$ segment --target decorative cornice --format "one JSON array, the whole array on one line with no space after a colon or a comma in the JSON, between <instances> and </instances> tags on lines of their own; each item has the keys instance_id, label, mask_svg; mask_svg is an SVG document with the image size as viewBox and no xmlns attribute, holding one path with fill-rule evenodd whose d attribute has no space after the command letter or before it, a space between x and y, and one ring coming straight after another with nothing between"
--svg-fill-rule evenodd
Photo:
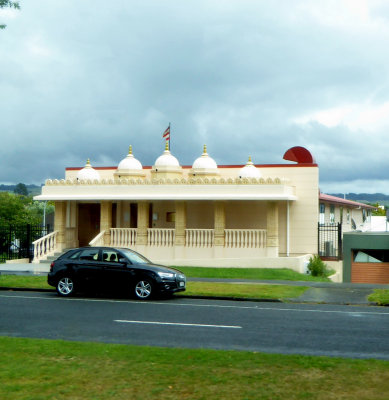
<instances>
[{"instance_id":1,"label":"decorative cornice","mask_svg":"<svg viewBox=\"0 0 389 400\"><path fill-rule=\"evenodd\" d=\"M222 178L192 177L184 178L166 179L160 178L146 179L122 178L93 180L66 179L49 179L44 182L46 186L89 186L94 185L98 186L115 185L287 185L291 184L289 179L274 177L276 178Z\"/></svg>"}]
</instances>

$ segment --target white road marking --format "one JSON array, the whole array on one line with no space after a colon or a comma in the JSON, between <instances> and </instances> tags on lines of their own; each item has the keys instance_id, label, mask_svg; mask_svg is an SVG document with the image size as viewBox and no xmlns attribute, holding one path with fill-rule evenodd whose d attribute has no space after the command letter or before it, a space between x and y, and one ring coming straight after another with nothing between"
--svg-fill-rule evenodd
<instances>
[{"instance_id":1,"label":"white road marking","mask_svg":"<svg viewBox=\"0 0 389 400\"><path fill-rule=\"evenodd\" d=\"M183 323L164 322L152 321L145 321L123 320L114 320L114 322L123 323L140 324L161 325L183 326L196 327L218 328L240 329L242 329L242 326L216 325L199 324Z\"/></svg>"},{"instance_id":2,"label":"white road marking","mask_svg":"<svg viewBox=\"0 0 389 400\"><path fill-rule=\"evenodd\" d=\"M99 299L81 298L70 298L52 297L34 296L12 295L6 295L0 294L0 297L9 298L37 299L40 300L67 301L90 302L120 303L150 305L155 304L166 306L183 307L192 307L215 308L242 309L277 311L303 312L314 313L328 313L354 315L352 314L369 315L375 315L388 316L389 312L359 311L322 310L318 309L307 309L285 308L287 307L279 308L274 307L248 306L225 305L215 304L198 304L174 303L167 301L160 302L144 301L118 300Z\"/></svg>"}]
</instances>

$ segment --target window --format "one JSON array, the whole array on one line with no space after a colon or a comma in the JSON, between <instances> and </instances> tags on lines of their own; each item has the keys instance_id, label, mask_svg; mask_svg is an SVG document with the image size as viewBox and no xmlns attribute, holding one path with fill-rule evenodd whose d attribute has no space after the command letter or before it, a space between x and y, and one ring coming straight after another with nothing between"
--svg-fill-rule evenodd
<instances>
[{"instance_id":1,"label":"window","mask_svg":"<svg viewBox=\"0 0 389 400\"><path fill-rule=\"evenodd\" d=\"M351 210L347 209L346 218L348 225L350 222L350 211Z\"/></svg>"},{"instance_id":2,"label":"window","mask_svg":"<svg viewBox=\"0 0 389 400\"><path fill-rule=\"evenodd\" d=\"M340 223L343 223L343 207L340 207Z\"/></svg>"},{"instance_id":3,"label":"window","mask_svg":"<svg viewBox=\"0 0 389 400\"><path fill-rule=\"evenodd\" d=\"M114 251L108 250L104 250L102 255L103 257L103 261L108 262L118 262L119 260L118 254Z\"/></svg>"},{"instance_id":4,"label":"window","mask_svg":"<svg viewBox=\"0 0 389 400\"><path fill-rule=\"evenodd\" d=\"M320 224L324 224L325 222L325 205L324 203L320 203L319 214L320 212L319 217L319 222Z\"/></svg>"},{"instance_id":5,"label":"window","mask_svg":"<svg viewBox=\"0 0 389 400\"><path fill-rule=\"evenodd\" d=\"M79 259L82 260L98 260L98 254L99 254L98 250L94 249L86 249L81 252Z\"/></svg>"},{"instance_id":6,"label":"window","mask_svg":"<svg viewBox=\"0 0 389 400\"><path fill-rule=\"evenodd\" d=\"M370 250L355 250L354 253L354 262L369 263L385 263L389 262L389 250L374 250L368 249Z\"/></svg>"},{"instance_id":7,"label":"window","mask_svg":"<svg viewBox=\"0 0 389 400\"><path fill-rule=\"evenodd\" d=\"M332 203L330 206L330 223L335 223L335 207Z\"/></svg>"}]
</instances>

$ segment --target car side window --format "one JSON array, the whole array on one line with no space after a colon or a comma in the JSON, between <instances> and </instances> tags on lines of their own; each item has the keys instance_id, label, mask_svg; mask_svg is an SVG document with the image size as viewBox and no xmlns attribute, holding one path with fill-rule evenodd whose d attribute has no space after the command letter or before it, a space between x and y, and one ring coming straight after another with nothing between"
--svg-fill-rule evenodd
<instances>
[{"instance_id":1,"label":"car side window","mask_svg":"<svg viewBox=\"0 0 389 400\"><path fill-rule=\"evenodd\" d=\"M103 255L103 261L108 262L118 262L119 260L118 254L114 251L110 250L103 250L102 257Z\"/></svg>"},{"instance_id":2,"label":"car side window","mask_svg":"<svg viewBox=\"0 0 389 400\"><path fill-rule=\"evenodd\" d=\"M80 260L83 260L96 261L98 260L98 256L99 252L98 250L91 248L93 249L86 249L82 251L79 257Z\"/></svg>"},{"instance_id":3,"label":"car side window","mask_svg":"<svg viewBox=\"0 0 389 400\"><path fill-rule=\"evenodd\" d=\"M71 259L78 259L81 253L81 251L78 251L76 252L69 257Z\"/></svg>"}]
</instances>

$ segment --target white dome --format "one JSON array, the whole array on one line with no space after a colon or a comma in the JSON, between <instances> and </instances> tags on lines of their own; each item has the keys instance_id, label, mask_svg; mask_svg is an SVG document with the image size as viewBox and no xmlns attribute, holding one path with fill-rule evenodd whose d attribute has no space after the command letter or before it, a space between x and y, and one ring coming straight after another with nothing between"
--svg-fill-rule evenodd
<instances>
[{"instance_id":1,"label":"white dome","mask_svg":"<svg viewBox=\"0 0 389 400\"><path fill-rule=\"evenodd\" d=\"M217 165L213 158L211 158L207 153L207 149L205 144L204 147L203 153L200 157L195 160L192 166L192 169L208 169L206 170L213 169L217 169Z\"/></svg>"},{"instance_id":2,"label":"white dome","mask_svg":"<svg viewBox=\"0 0 389 400\"><path fill-rule=\"evenodd\" d=\"M119 164L117 170L123 171L130 170L142 170L142 164L133 156L132 151L132 146L130 146L129 151L129 153L126 158L123 159Z\"/></svg>"},{"instance_id":3,"label":"white dome","mask_svg":"<svg viewBox=\"0 0 389 400\"><path fill-rule=\"evenodd\" d=\"M239 177L242 178L259 178L261 177L261 173L260 172L251 161L251 157L249 157L247 164L242 168L240 169L239 173Z\"/></svg>"},{"instance_id":4,"label":"white dome","mask_svg":"<svg viewBox=\"0 0 389 400\"><path fill-rule=\"evenodd\" d=\"M77 175L77 179L82 180L92 180L92 181L96 180L100 180L100 176L98 172L94 169L92 167L90 163L90 160L88 159L86 164L84 168L79 171Z\"/></svg>"},{"instance_id":5,"label":"white dome","mask_svg":"<svg viewBox=\"0 0 389 400\"><path fill-rule=\"evenodd\" d=\"M168 144L166 141L166 145L164 153L159 157L157 159L155 162L154 166L157 167L180 167L178 160L171 154L169 148L168 149Z\"/></svg>"}]
</instances>

